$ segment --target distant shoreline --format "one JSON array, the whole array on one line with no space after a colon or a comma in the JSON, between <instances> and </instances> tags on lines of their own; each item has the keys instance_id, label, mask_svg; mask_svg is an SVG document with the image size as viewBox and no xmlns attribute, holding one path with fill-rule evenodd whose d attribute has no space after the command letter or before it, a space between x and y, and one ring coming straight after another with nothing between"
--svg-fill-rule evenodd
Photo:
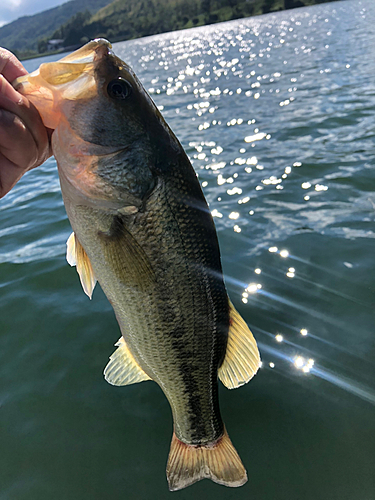
<instances>
[{"instance_id":1,"label":"distant shoreline","mask_svg":"<svg viewBox=\"0 0 375 500\"><path fill-rule=\"evenodd\" d=\"M146 3L142 0L116 0L108 4L106 0L73 0L57 8L47 10L34 16L24 17L0 28L0 45L12 51L21 61L75 50L91 39L103 37L114 43L198 27L210 25L303 7L332 2L337 0L169 0L150 0Z\"/></svg>"}]
</instances>

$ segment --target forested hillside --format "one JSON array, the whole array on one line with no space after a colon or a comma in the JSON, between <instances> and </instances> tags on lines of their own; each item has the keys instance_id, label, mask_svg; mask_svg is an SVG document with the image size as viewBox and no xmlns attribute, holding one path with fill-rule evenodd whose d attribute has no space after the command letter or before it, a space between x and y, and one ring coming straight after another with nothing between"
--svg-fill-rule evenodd
<instances>
[{"instance_id":1,"label":"forested hillside","mask_svg":"<svg viewBox=\"0 0 375 500\"><path fill-rule=\"evenodd\" d=\"M113 42L182 29L281 10L327 2L333 0L116 0L108 4L108 0L74 0L38 15L22 18L0 29L0 45L18 51L19 56L46 52L49 39L62 39L64 47L78 46L93 38L104 37Z\"/></svg>"},{"instance_id":2,"label":"forested hillside","mask_svg":"<svg viewBox=\"0 0 375 500\"><path fill-rule=\"evenodd\" d=\"M140 37L164 32L177 30L261 14L270 12L319 3L323 3L331 0L115 0L90 17L86 17L83 25L82 19L74 18L54 34L55 38L68 37L69 43L80 43L81 39L89 39L100 36L107 38L112 41L116 41Z\"/></svg>"},{"instance_id":3,"label":"forested hillside","mask_svg":"<svg viewBox=\"0 0 375 500\"><path fill-rule=\"evenodd\" d=\"M11 50L18 53L37 52L38 48L38 40L44 38L52 37L55 30L77 13L86 10L90 12L90 16L109 3L111 0L72 0L59 6L31 16L24 16L0 28L0 46Z\"/></svg>"}]
</instances>

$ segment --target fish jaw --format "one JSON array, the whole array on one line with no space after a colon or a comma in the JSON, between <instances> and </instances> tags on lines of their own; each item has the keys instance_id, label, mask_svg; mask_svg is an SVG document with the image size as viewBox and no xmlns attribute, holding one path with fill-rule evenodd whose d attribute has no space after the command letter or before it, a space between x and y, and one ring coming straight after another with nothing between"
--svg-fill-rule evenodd
<instances>
[{"instance_id":1,"label":"fish jaw","mask_svg":"<svg viewBox=\"0 0 375 500\"><path fill-rule=\"evenodd\" d=\"M110 184L105 182L98 174L98 162L105 157L109 161L119 154L118 148L103 148L87 143L74 134L67 123L62 121L52 135L52 148L57 161L60 183L66 210L70 204L77 205L82 205L116 214L118 210L129 204L136 207L141 206L141 201L127 193L124 200L121 192L116 191Z\"/></svg>"},{"instance_id":2,"label":"fish jaw","mask_svg":"<svg viewBox=\"0 0 375 500\"><path fill-rule=\"evenodd\" d=\"M105 39L96 39L58 61L49 63L44 63L34 72L17 78L13 83L15 89L30 100L37 108L42 118L44 124L47 128L56 129L61 119L64 108L64 102L80 99L89 99L95 97L96 91L96 84L94 74L95 67L102 58L111 53L111 44Z\"/></svg>"},{"instance_id":3,"label":"fish jaw","mask_svg":"<svg viewBox=\"0 0 375 500\"><path fill-rule=\"evenodd\" d=\"M145 196L149 195L156 184L156 178L161 169L175 163L182 154L182 148L132 69L112 52L110 43L102 38L90 42L78 50L55 62L45 63L32 73L19 78L14 83L16 90L25 95L37 108L46 127L53 129L52 140L52 150L57 162L65 198L91 206L99 206L112 211L129 206L140 207ZM120 81L128 90L124 97L117 98L116 93L109 90L111 84L117 85Z\"/></svg>"},{"instance_id":4,"label":"fish jaw","mask_svg":"<svg viewBox=\"0 0 375 500\"><path fill-rule=\"evenodd\" d=\"M112 50L112 44L107 40L103 38L98 38L90 41L80 48L64 57L59 61L70 63L82 63L93 62L94 58L100 57Z\"/></svg>"},{"instance_id":5,"label":"fish jaw","mask_svg":"<svg viewBox=\"0 0 375 500\"><path fill-rule=\"evenodd\" d=\"M102 145L84 140L80 134L76 132L74 127L75 109L77 102L83 103L82 114L85 130L91 130L90 116L93 112L90 103L97 101L99 96L98 81L98 75L102 66L104 72L110 64L107 60L112 59L117 63L117 59L111 51L111 45L107 40L97 39L88 43L76 51L55 62L43 63L36 71L18 78L13 82L14 88L29 99L37 108L42 118L44 125L54 131L52 135L52 149L58 164L61 184L69 198L91 206L97 205L114 211L124 205L120 195L97 175L97 161L106 157L110 158L123 149L122 144Z\"/></svg>"}]
</instances>

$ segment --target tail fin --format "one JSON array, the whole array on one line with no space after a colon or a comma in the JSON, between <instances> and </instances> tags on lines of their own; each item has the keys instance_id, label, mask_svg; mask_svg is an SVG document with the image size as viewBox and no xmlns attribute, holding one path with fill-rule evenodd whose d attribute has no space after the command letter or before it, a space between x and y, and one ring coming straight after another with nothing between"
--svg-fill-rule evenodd
<instances>
[{"instance_id":1,"label":"tail fin","mask_svg":"<svg viewBox=\"0 0 375 500\"><path fill-rule=\"evenodd\" d=\"M166 472L170 491L173 491L181 489L193 484L201 479L208 478L217 483L231 487L235 487L242 486L247 480L247 476L246 471L237 452L234 447L225 429L224 434L218 441L205 445L188 445L179 440L174 433L172 439Z\"/></svg>"}]
</instances>

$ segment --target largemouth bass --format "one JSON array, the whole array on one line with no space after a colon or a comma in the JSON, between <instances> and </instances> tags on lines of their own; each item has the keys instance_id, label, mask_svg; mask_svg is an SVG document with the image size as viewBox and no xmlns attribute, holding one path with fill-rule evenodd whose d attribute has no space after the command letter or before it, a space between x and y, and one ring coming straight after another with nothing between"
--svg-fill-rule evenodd
<instances>
[{"instance_id":1,"label":"largemouth bass","mask_svg":"<svg viewBox=\"0 0 375 500\"><path fill-rule=\"evenodd\" d=\"M69 263L76 266L85 292L90 298L97 280L113 307L122 335L104 372L107 382L116 385L125 385L152 379L161 387L172 408L174 428L167 468L169 489L178 490L206 477L226 486L240 486L247 481L246 471L226 432L220 413L218 397L218 378L229 388L236 388L249 381L258 369L260 360L256 343L248 327L229 301L223 279L218 241L213 221L196 175L181 145L130 67L113 54L110 43L103 39L97 39L59 61L42 64L38 70L15 81L13 85L37 107L46 127L53 129L52 146L57 163L64 203L73 231L68 241L67 258Z\"/></svg>"}]
</instances>

